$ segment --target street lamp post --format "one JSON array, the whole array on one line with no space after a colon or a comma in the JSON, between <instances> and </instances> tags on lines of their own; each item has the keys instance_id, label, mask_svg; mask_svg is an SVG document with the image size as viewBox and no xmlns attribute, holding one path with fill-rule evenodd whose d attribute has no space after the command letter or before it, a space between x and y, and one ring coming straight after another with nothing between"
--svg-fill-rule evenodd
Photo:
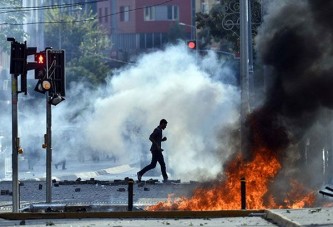
<instances>
[{"instance_id":1,"label":"street lamp post","mask_svg":"<svg viewBox=\"0 0 333 227\"><path fill-rule=\"evenodd\" d=\"M179 25L184 26L190 27L192 31L191 32L191 37L193 37L193 35L197 46L196 47L196 57L198 54L198 45L199 47L198 43L197 34L197 30L195 26L187 24L180 22Z\"/></svg>"},{"instance_id":2,"label":"street lamp post","mask_svg":"<svg viewBox=\"0 0 333 227\"><path fill-rule=\"evenodd\" d=\"M248 0L240 0L240 66L241 88L241 148L243 153L245 154L247 153L248 145L247 143L248 131L245 125L246 117L250 110L249 105L249 4Z\"/></svg>"}]
</instances>

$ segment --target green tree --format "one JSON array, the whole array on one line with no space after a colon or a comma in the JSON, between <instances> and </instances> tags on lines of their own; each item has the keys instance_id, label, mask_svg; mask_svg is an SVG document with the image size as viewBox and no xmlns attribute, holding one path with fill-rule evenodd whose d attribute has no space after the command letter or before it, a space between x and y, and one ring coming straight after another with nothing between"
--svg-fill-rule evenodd
<instances>
[{"instance_id":1,"label":"green tree","mask_svg":"<svg viewBox=\"0 0 333 227\"><path fill-rule=\"evenodd\" d=\"M200 31L198 35L200 40L204 41L200 43L202 47L209 46L213 43L217 43L220 45L220 49L231 52L239 52L239 23L238 25L240 15L239 12L239 0L223 0L222 3L214 5L208 14L200 12L196 14L196 26ZM253 26L254 34L256 33L257 25L260 24L261 16L257 13L260 9L261 5L259 0L251 1L252 15L252 22ZM234 25L232 28L232 23Z\"/></svg>"},{"instance_id":2,"label":"green tree","mask_svg":"<svg viewBox=\"0 0 333 227\"><path fill-rule=\"evenodd\" d=\"M180 40L186 40L186 34L185 29L184 27L179 25L179 23L173 23L170 27L168 34L168 42L171 43L175 44L176 43Z\"/></svg>"},{"instance_id":3,"label":"green tree","mask_svg":"<svg viewBox=\"0 0 333 227\"><path fill-rule=\"evenodd\" d=\"M66 60L67 64L66 70L67 80L69 83L73 82L84 81L89 83L93 87L98 86L99 84L104 82L110 71L108 64L107 54L110 47L110 41L106 32L99 25L95 15L90 12L82 12L71 13L61 12L59 8L55 8L46 13L46 21L50 23L45 24L45 40L46 46L50 46L54 48L64 49L66 52Z\"/></svg>"},{"instance_id":4,"label":"green tree","mask_svg":"<svg viewBox=\"0 0 333 227\"><path fill-rule=\"evenodd\" d=\"M26 38L26 34L24 32L22 24L24 19L25 15L26 12L22 10L22 5L21 1L13 0L0 0L0 8L1 6L0 13L0 49L1 49L6 52L9 53L10 49L10 45L8 41L7 42L7 37L12 37L16 39L17 41L22 42Z\"/></svg>"}]
</instances>

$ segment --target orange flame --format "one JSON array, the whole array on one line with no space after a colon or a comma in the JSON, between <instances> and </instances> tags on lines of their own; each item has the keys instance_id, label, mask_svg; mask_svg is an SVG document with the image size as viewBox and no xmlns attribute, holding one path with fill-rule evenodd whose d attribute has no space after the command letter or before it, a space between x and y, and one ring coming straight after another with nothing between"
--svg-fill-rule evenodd
<instances>
[{"instance_id":1,"label":"orange flame","mask_svg":"<svg viewBox=\"0 0 333 227\"><path fill-rule=\"evenodd\" d=\"M199 188L195 189L191 198L180 198L173 201L171 195L168 200L146 208L151 211L162 210L189 210L196 211L207 210L205 211L241 209L241 188L240 179L245 177L246 181L246 209L284 208L299 208L313 204L315 200L315 195L306 191L303 186L295 180L291 181L291 189L282 204L278 204L275 200L273 195L269 191L269 186L281 168L281 166L276 153L264 148L260 148L255 152L252 161L245 161L241 154L238 154L234 160L225 168L225 178L209 187L202 186Z\"/></svg>"}]
</instances>

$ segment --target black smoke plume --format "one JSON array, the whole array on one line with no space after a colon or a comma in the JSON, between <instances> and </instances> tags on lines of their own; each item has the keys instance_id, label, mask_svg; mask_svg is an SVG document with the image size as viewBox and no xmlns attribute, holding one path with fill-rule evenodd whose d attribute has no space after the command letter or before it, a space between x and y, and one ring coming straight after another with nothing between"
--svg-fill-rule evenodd
<instances>
[{"instance_id":1,"label":"black smoke plume","mask_svg":"<svg viewBox=\"0 0 333 227\"><path fill-rule=\"evenodd\" d=\"M271 82L263 105L249 116L250 131L259 130L260 144L277 151L283 150L292 144L298 143L307 130L317 121L322 109L333 109L333 56L332 41L333 21L330 16L333 11L333 2L320 0L296 0L287 1L283 4L279 1L280 6L275 6L276 0L272 4L256 39L256 49L262 62L271 68L271 72L268 76ZM257 143L254 139L253 133L249 143L253 146Z\"/></svg>"}]
</instances>

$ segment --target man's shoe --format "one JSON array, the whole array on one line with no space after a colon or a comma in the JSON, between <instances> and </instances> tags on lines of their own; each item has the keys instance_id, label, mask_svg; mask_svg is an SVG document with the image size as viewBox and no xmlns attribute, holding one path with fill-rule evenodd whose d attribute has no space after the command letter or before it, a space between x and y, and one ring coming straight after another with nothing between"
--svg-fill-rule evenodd
<instances>
[{"instance_id":1,"label":"man's shoe","mask_svg":"<svg viewBox=\"0 0 333 227\"><path fill-rule=\"evenodd\" d=\"M141 182L142 175L138 172L137 171L137 176L138 182Z\"/></svg>"},{"instance_id":2,"label":"man's shoe","mask_svg":"<svg viewBox=\"0 0 333 227\"><path fill-rule=\"evenodd\" d=\"M169 182L167 178L163 180L163 183L168 183Z\"/></svg>"}]
</instances>

